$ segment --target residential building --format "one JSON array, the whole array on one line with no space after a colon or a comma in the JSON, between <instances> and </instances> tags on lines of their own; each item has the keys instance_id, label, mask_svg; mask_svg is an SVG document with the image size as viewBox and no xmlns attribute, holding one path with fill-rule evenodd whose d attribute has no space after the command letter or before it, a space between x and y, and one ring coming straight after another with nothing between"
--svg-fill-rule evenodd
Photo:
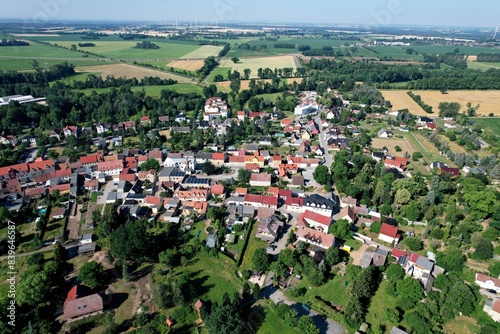
<instances>
[{"instance_id":1,"label":"residential building","mask_svg":"<svg viewBox=\"0 0 500 334\"><path fill-rule=\"evenodd\" d=\"M387 158L384 162L386 168L390 168L395 169L402 173L405 171L407 164L408 166L408 160L405 158L399 157L395 157L393 158Z\"/></svg>"},{"instance_id":2,"label":"residential building","mask_svg":"<svg viewBox=\"0 0 500 334\"><path fill-rule=\"evenodd\" d=\"M393 132L384 128L383 128L378 131L377 136L380 138L388 138L393 136L394 134Z\"/></svg>"},{"instance_id":3,"label":"residential building","mask_svg":"<svg viewBox=\"0 0 500 334\"><path fill-rule=\"evenodd\" d=\"M264 173L262 174L251 174L250 181L250 185L253 186L258 186L267 187L271 186L272 177L270 174Z\"/></svg>"},{"instance_id":4,"label":"residential building","mask_svg":"<svg viewBox=\"0 0 500 334\"><path fill-rule=\"evenodd\" d=\"M484 274L478 273L476 273L475 280L475 284L479 286L480 288L492 290L496 291L496 293L500 293L500 279L489 276Z\"/></svg>"},{"instance_id":5,"label":"residential building","mask_svg":"<svg viewBox=\"0 0 500 334\"><path fill-rule=\"evenodd\" d=\"M102 297L98 294L93 294L91 295L70 300L67 300L64 304L64 316L66 319L77 318L77 317L95 315L103 312L103 302Z\"/></svg>"},{"instance_id":6,"label":"residential building","mask_svg":"<svg viewBox=\"0 0 500 334\"><path fill-rule=\"evenodd\" d=\"M229 110L226 103L219 97L214 97L207 99L204 109L204 116L203 121L211 121L217 118L227 118L229 115Z\"/></svg>"},{"instance_id":7,"label":"residential building","mask_svg":"<svg viewBox=\"0 0 500 334\"><path fill-rule=\"evenodd\" d=\"M500 299L496 298L493 300L489 298L488 298L485 303L483 310L496 322L500 322Z\"/></svg>"},{"instance_id":8,"label":"residential building","mask_svg":"<svg viewBox=\"0 0 500 334\"><path fill-rule=\"evenodd\" d=\"M328 233L329 226L331 225L331 218L309 210L305 210L297 219L297 226L306 226L317 230L323 232Z\"/></svg>"},{"instance_id":9,"label":"residential building","mask_svg":"<svg viewBox=\"0 0 500 334\"><path fill-rule=\"evenodd\" d=\"M189 190L180 190L180 188L174 192L173 198L176 198L182 201L202 202L206 202L208 200L208 196L209 190L207 189L196 188Z\"/></svg>"},{"instance_id":10,"label":"residential building","mask_svg":"<svg viewBox=\"0 0 500 334\"><path fill-rule=\"evenodd\" d=\"M313 194L308 196L304 197L303 204L306 209L313 212L329 217L333 216L332 215L336 204L332 199L328 199L320 195L316 194Z\"/></svg>"},{"instance_id":11,"label":"residential building","mask_svg":"<svg viewBox=\"0 0 500 334\"><path fill-rule=\"evenodd\" d=\"M277 240L283 228L284 224L281 220L280 216L274 214L264 218L260 220L256 234L256 237L267 242L273 242Z\"/></svg>"},{"instance_id":12,"label":"residential building","mask_svg":"<svg viewBox=\"0 0 500 334\"><path fill-rule=\"evenodd\" d=\"M320 250L324 251L335 245L335 238L333 235L321 232L310 228L305 226L298 226L296 234L298 240L306 243L310 244L313 248L316 247L316 251ZM311 252L315 253L315 249Z\"/></svg>"},{"instance_id":13,"label":"residential building","mask_svg":"<svg viewBox=\"0 0 500 334\"><path fill-rule=\"evenodd\" d=\"M346 206L341 209L339 213L339 219L343 219L348 221L349 223L353 223L355 220L355 214L353 208L350 206Z\"/></svg>"},{"instance_id":14,"label":"residential building","mask_svg":"<svg viewBox=\"0 0 500 334\"><path fill-rule=\"evenodd\" d=\"M393 243L396 244L398 243L401 237L401 236L398 232L398 228L385 223L382 223L378 239L388 243L391 244Z\"/></svg>"}]
</instances>

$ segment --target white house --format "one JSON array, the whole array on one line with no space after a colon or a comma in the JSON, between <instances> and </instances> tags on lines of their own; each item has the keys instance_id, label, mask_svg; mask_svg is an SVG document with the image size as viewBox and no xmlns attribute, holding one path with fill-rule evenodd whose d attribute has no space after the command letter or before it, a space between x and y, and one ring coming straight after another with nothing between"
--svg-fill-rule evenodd
<instances>
[{"instance_id":1,"label":"white house","mask_svg":"<svg viewBox=\"0 0 500 334\"><path fill-rule=\"evenodd\" d=\"M97 123L96 126L96 130L98 134L101 134L106 132L110 130L109 125L108 125L105 123Z\"/></svg>"},{"instance_id":2,"label":"white house","mask_svg":"<svg viewBox=\"0 0 500 334\"><path fill-rule=\"evenodd\" d=\"M388 243L391 244L394 242L396 244L398 243L401 236L398 232L398 228L385 223L382 223L378 239Z\"/></svg>"},{"instance_id":3,"label":"white house","mask_svg":"<svg viewBox=\"0 0 500 334\"><path fill-rule=\"evenodd\" d=\"M329 217L331 217L335 206L335 202L333 200L325 198L317 194L313 194L304 198L303 203L304 208L310 211Z\"/></svg>"},{"instance_id":4,"label":"white house","mask_svg":"<svg viewBox=\"0 0 500 334\"><path fill-rule=\"evenodd\" d=\"M297 116L303 116L308 114L315 113L318 109L318 104L315 102L305 102L307 103L302 103L296 106L294 110L294 114Z\"/></svg>"},{"instance_id":5,"label":"white house","mask_svg":"<svg viewBox=\"0 0 500 334\"><path fill-rule=\"evenodd\" d=\"M379 138L388 138L393 136L393 132L389 130L383 128L379 130L377 134Z\"/></svg>"},{"instance_id":6,"label":"white house","mask_svg":"<svg viewBox=\"0 0 500 334\"><path fill-rule=\"evenodd\" d=\"M163 165L165 167L176 167L183 171L191 171L195 169L196 159L193 157L184 157L180 155L179 156L175 155L170 155L164 160Z\"/></svg>"},{"instance_id":7,"label":"white house","mask_svg":"<svg viewBox=\"0 0 500 334\"><path fill-rule=\"evenodd\" d=\"M249 182L251 186L257 186L268 187L271 185L272 177L270 174L264 173L262 174L251 174L250 181L251 182Z\"/></svg>"},{"instance_id":8,"label":"white house","mask_svg":"<svg viewBox=\"0 0 500 334\"><path fill-rule=\"evenodd\" d=\"M330 225L331 225L331 218L305 209L305 212L299 216L298 221L298 226L304 225L322 232L327 233Z\"/></svg>"},{"instance_id":9,"label":"white house","mask_svg":"<svg viewBox=\"0 0 500 334\"><path fill-rule=\"evenodd\" d=\"M475 280L475 284L484 289L486 289L495 290L497 294L498 293L500 292L500 279L491 277L480 273L476 273Z\"/></svg>"},{"instance_id":10,"label":"white house","mask_svg":"<svg viewBox=\"0 0 500 334\"><path fill-rule=\"evenodd\" d=\"M207 98L204 109L204 121L210 121L216 118L228 117L229 111L229 110L226 103L219 97L213 97L208 99Z\"/></svg>"},{"instance_id":11,"label":"white house","mask_svg":"<svg viewBox=\"0 0 500 334\"><path fill-rule=\"evenodd\" d=\"M296 233L297 239L304 242L322 249L323 250L327 250L335 244L335 238L333 235L325 233L303 226L299 226Z\"/></svg>"},{"instance_id":12,"label":"white house","mask_svg":"<svg viewBox=\"0 0 500 334\"><path fill-rule=\"evenodd\" d=\"M496 322L500 322L500 299L497 298L493 300L491 299L487 299L484 306L483 310Z\"/></svg>"}]
</instances>

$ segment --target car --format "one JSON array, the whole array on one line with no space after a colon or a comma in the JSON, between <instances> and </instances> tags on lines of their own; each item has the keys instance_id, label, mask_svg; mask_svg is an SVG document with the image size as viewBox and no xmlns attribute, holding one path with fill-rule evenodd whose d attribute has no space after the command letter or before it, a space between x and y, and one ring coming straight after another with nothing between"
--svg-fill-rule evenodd
<instances>
[{"instance_id":1,"label":"car","mask_svg":"<svg viewBox=\"0 0 500 334\"><path fill-rule=\"evenodd\" d=\"M497 293L496 290L490 289L486 289L486 291L490 293L495 294Z\"/></svg>"},{"instance_id":2,"label":"car","mask_svg":"<svg viewBox=\"0 0 500 334\"><path fill-rule=\"evenodd\" d=\"M304 310L309 311L311 310L309 309L311 309L309 305L305 304L301 304L301 306Z\"/></svg>"},{"instance_id":3,"label":"car","mask_svg":"<svg viewBox=\"0 0 500 334\"><path fill-rule=\"evenodd\" d=\"M271 252L276 250L277 246L273 245L270 245L266 248L268 249L266 250Z\"/></svg>"}]
</instances>

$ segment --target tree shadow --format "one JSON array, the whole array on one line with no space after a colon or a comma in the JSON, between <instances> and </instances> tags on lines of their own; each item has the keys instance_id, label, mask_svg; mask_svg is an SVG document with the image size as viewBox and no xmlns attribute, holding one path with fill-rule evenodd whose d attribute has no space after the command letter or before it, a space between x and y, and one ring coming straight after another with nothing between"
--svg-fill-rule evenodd
<instances>
[{"instance_id":1,"label":"tree shadow","mask_svg":"<svg viewBox=\"0 0 500 334\"><path fill-rule=\"evenodd\" d=\"M204 276L197 277L193 279L191 279L191 285L193 286L194 292L196 296L203 296L207 294L215 285L211 284L205 284L209 277L208 275L204 275Z\"/></svg>"},{"instance_id":2,"label":"tree shadow","mask_svg":"<svg viewBox=\"0 0 500 334\"><path fill-rule=\"evenodd\" d=\"M114 294L107 295L111 300L108 309L111 310L115 310L117 309L128 299L129 295L128 293L112 293Z\"/></svg>"},{"instance_id":3,"label":"tree shadow","mask_svg":"<svg viewBox=\"0 0 500 334\"><path fill-rule=\"evenodd\" d=\"M151 273L154 267L153 265L149 265L137 271L132 272L130 275L130 281L136 281L145 276Z\"/></svg>"},{"instance_id":4,"label":"tree shadow","mask_svg":"<svg viewBox=\"0 0 500 334\"><path fill-rule=\"evenodd\" d=\"M317 314L311 317L313 321L319 329L321 334L325 334L329 331L328 330L329 325L327 321L327 317L323 315Z\"/></svg>"},{"instance_id":5,"label":"tree shadow","mask_svg":"<svg viewBox=\"0 0 500 334\"><path fill-rule=\"evenodd\" d=\"M258 305L251 308L247 318L247 322L253 332L258 332L259 328L261 327L265 320L266 315L264 310L264 306Z\"/></svg>"}]
</instances>

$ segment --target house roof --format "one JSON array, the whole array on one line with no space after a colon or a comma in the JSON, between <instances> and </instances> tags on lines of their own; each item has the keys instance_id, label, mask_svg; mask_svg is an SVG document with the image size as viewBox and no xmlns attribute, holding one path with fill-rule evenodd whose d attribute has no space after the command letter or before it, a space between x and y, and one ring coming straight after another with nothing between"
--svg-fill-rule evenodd
<instances>
[{"instance_id":1,"label":"house roof","mask_svg":"<svg viewBox=\"0 0 500 334\"><path fill-rule=\"evenodd\" d=\"M211 193L214 195L223 195L224 193L224 186L220 184L214 184L211 188Z\"/></svg>"},{"instance_id":2,"label":"house roof","mask_svg":"<svg viewBox=\"0 0 500 334\"><path fill-rule=\"evenodd\" d=\"M340 210L339 215L340 219L344 219L344 217L348 216L350 219L354 221L355 219L355 215L353 210L350 206L346 206Z\"/></svg>"},{"instance_id":3,"label":"house roof","mask_svg":"<svg viewBox=\"0 0 500 334\"><path fill-rule=\"evenodd\" d=\"M212 156L212 160L219 160L224 161L225 159L225 153L213 153Z\"/></svg>"},{"instance_id":4,"label":"house roof","mask_svg":"<svg viewBox=\"0 0 500 334\"><path fill-rule=\"evenodd\" d=\"M441 166L440 169L441 172L444 173L450 174L454 176L456 176L460 175L460 171L459 168L454 168L443 166Z\"/></svg>"},{"instance_id":5,"label":"house roof","mask_svg":"<svg viewBox=\"0 0 500 334\"><path fill-rule=\"evenodd\" d=\"M60 216L65 214L66 210L63 208L54 208L52 212L52 216Z\"/></svg>"},{"instance_id":6,"label":"house roof","mask_svg":"<svg viewBox=\"0 0 500 334\"><path fill-rule=\"evenodd\" d=\"M278 205L278 197L270 196L262 196L261 203L261 204L265 205L269 205L276 206Z\"/></svg>"},{"instance_id":7,"label":"house roof","mask_svg":"<svg viewBox=\"0 0 500 334\"><path fill-rule=\"evenodd\" d=\"M310 240L320 244L324 247L327 248L331 247L333 245L335 241L335 237L333 235L324 233L304 226L299 226L296 233L299 238L301 237L307 240Z\"/></svg>"},{"instance_id":8,"label":"house roof","mask_svg":"<svg viewBox=\"0 0 500 334\"><path fill-rule=\"evenodd\" d=\"M495 299L495 301L494 301L492 306L492 310L497 313L500 313L500 299Z\"/></svg>"},{"instance_id":9,"label":"house roof","mask_svg":"<svg viewBox=\"0 0 500 334\"><path fill-rule=\"evenodd\" d=\"M408 254L404 251L398 248L393 248L391 252L391 254L394 258L398 259L403 256L408 256Z\"/></svg>"},{"instance_id":10,"label":"house roof","mask_svg":"<svg viewBox=\"0 0 500 334\"><path fill-rule=\"evenodd\" d=\"M299 175L293 175L292 178L292 185L297 186L303 186L305 180L303 176Z\"/></svg>"},{"instance_id":11,"label":"house roof","mask_svg":"<svg viewBox=\"0 0 500 334\"><path fill-rule=\"evenodd\" d=\"M384 163L389 166L399 168L403 170L405 169L407 164L408 164L408 160L406 158L400 157L394 157L394 159L386 159Z\"/></svg>"},{"instance_id":12,"label":"house roof","mask_svg":"<svg viewBox=\"0 0 500 334\"><path fill-rule=\"evenodd\" d=\"M122 169L123 167L123 161L119 160L114 160L116 161L111 161L99 162L98 165L98 171L107 171L117 169Z\"/></svg>"},{"instance_id":13,"label":"house roof","mask_svg":"<svg viewBox=\"0 0 500 334\"><path fill-rule=\"evenodd\" d=\"M382 223L381 229L380 230L380 234L382 234L388 236L392 238L396 238L398 231L397 227L395 227L385 223Z\"/></svg>"},{"instance_id":14,"label":"house roof","mask_svg":"<svg viewBox=\"0 0 500 334\"><path fill-rule=\"evenodd\" d=\"M67 318L72 318L95 312L102 311L103 309L103 301L101 296L97 294L92 295L68 301L64 306L64 316Z\"/></svg>"},{"instance_id":15,"label":"house roof","mask_svg":"<svg viewBox=\"0 0 500 334\"><path fill-rule=\"evenodd\" d=\"M250 177L250 181L261 182L271 182L271 175L266 173L260 174L256 174L252 173Z\"/></svg>"},{"instance_id":16,"label":"house roof","mask_svg":"<svg viewBox=\"0 0 500 334\"><path fill-rule=\"evenodd\" d=\"M146 196L145 201L146 205L147 204L158 206L162 206L163 204L163 200L161 197L157 196Z\"/></svg>"},{"instance_id":17,"label":"house roof","mask_svg":"<svg viewBox=\"0 0 500 334\"><path fill-rule=\"evenodd\" d=\"M492 277L489 276L481 273L477 273L476 276L475 280L478 281L485 283L489 281L493 282L494 286L500 288L500 279Z\"/></svg>"},{"instance_id":18,"label":"house roof","mask_svg":"<svg viewBox=\"0 0 500 334\"><path fill-rule=\"evenodd\" d=\"M256 203L261 203L261 195L247 194L245 196L245 202Z\"/></svg>"},{"instance_id":19,"label":"house roof","mask_svg":"<svg viewBox=\"0 0 500 334\"><path fill-rule=\"evenodd\" d=\"M357 199L350 196L344 196L343 198L342 196L341 202L344 204L355 206L357 205Z\"/></svg>"},{"instance_id":20,"label":"house roof","mask_svg":"<svg viewBox=\"0 0 500 334\"><path fill-rule=\"evenodd\" d=\"M328 199L320 195L316 194L311 194L313 195L306 196L304 199L304 205L309 207L322 208L333 210L334 206L334 202L330 199Z\"/></svg>"},{"instance_id":21,"label":"house roof","mask_svg":"<svg viewBox=\"0 0 500 334\"><path fill-rule=\"evenodd\" d=\"M234 194L240 194L244 195L247 194L247 188L236 188L234 192L236 193Z\"/></svg>"},{"instance_id":22,"label":"house roof","mask_svg":"<svg viewBox=\"0 0 500 334\"><path fill-rule=\"evenodd\" d=\"M307 210L305 210L305 212L299 216L299 220L303 219L307 221L311 221L317 223L327 226L330 226L331 222L331 218L314 212Z\"/></svg>"}]
</instances>

